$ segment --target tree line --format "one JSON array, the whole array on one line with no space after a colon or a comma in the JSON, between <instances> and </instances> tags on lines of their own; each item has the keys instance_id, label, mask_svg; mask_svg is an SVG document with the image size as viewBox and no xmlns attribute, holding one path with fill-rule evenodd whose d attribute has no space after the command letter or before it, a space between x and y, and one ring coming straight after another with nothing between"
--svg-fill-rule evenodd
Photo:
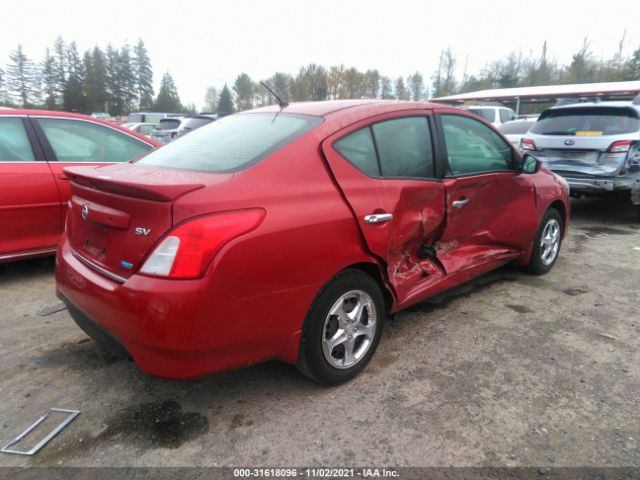
<instances>
[{"instance_id":1,"label":"tree line","mask_svg":"<svg viewBox=\"0 0 640 480\"><path fill-rule=\"evenodd\" d=\"M294 74L278 72L263 80L285 101L314 101L336 99L367 98L419 100L478 90L527 86L635 80L640 79L640 46L628 56L625 30L612 57L599 57L593 53L588 37L584 39L568 64L560 64L550 55L546 41L537 55L513 51L505 58L488 63L475 73L467 73L467 57L462 64L450 47L441 52L435 69L427 79L418 71L408 75L391 78L374 69L364 71L342 65L324 66L311 63L302 67ZM109 45L104 50L97 46L80 55L75 42L67 43L59 36L52 46L46 49L42 62L34 62L25 54L20 44L10 55L6 69L0 68L0 104L23 107L43 108L84 113L106 112L119 117L133 110L196 113L195 105L182 105L175 82L167 71L163 74L157 96L153 87L153 70L146 47L141 39L132 47L127 44L117 47ZM226 85L219 91L214 85L207 88L204 100L204 110L222 115L275 103L271 95L246 73L240 73L231 86Z\"/></svg>"},{"instance_id":2,"label":"tree line","mask_svg":"<svg viewBox=\"0 0 640 480\"><path fill-rule=\"evenodd\" d=\"M146 48L141 38L133 47L126 43L118 48L109 44L104 50L97 46L86 51L81 55L75 42L66 43L60 35L51 47L47 48L42 62L35 62L27 56L20 44L10 54L6 69L0 68L0 105L5 105L26 108L43 108L51 110L62 110L83 113L104 112L114 116L124 115L133 110L148 110L179 112L183 110L174 81L168 72L163 75L158 94L154 96L152 64Z\"/></svg>"},{"instance_id":3,"label":"tree line","mask_svg":"<svg viewBox=\"0 0 640 480\"><path fill-rule=\"evenodd\" d=\"M420 72L394 78L383 75L375 68L362 72L353 67L347 68L343 65L327 67L315 64L304 66L294 75L278 72L263 80L286 101L309 101L356 98L370 98L408 100L422 100L478 90L545 85L640 80L640 46L629 55L625 55L626 30L619 41L618 48L610 58L599 58L592 52L588 38L584 39L578 51L573 54L570 64L560 64L550 56L546 42L544 42L539 55L512 52L506 58L488 63L476 74L468 74L465 58L461 76L457 75L460 70L460 63L455 53L449 47L441 52L437 66L428 83ZM269 93L245 73L239 73L230 90L226 84L222 92L225 96L224 114L235 109L239 111L274 103ZM205 99L206 108L214 112L221 107L215 87L209 87ZM231 95L233 102L227 101Z\"/></svg>"}]
</instances>

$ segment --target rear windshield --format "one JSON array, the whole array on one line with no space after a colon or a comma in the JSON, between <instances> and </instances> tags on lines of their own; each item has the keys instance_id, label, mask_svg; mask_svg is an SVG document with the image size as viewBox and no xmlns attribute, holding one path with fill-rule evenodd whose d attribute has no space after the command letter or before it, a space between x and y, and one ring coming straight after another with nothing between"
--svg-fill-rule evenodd
<instances>
[{"instance_id":1,"label":"rear windshield","mask_svg":"<svg viewBox=\"0 0 640 480\"><path fill-rule=\"evenodd\" d=\"M162 130L170 130L177 129L180 125L181 121L178 119L163 119L159 121L159 126L158 128Z\"/></svg>"},{"instance_id":2,"label":"rear windshield","mask_svg":"<svg viewBox=\"0 0 640 480\"><path fill-rule=\"evenodd\" d=\"M546 135L577 136L597 136L616 135L636 132L640 131L640 120L637 113L632 108L600 107L591 108L587 107L552 109L543 112L540 118L531 129L531 133Z\"/></svg>"},{"instance_id":3,"label":"rear windshield","mask_svg":"<svg viewBox=\"0 0 640 480\"><path fill-rule=\"evenodd\" d=\"M504 134L524 134L528 132L530 128L535 122L533 121L512 121L499 126L499 130Z\"/></svg>"},{"instance_id":4,"label":"rear windshield","mask_svg":"<svg viewBox=\"0 0 640 480\"><path fill-rule=\"evenodd\" d=\"M230 115L229 116L209 124L162 147L139 160L139 164L180 169L222 173L240 170L265 158L290 142L294 139L322 122L322 117L301 115L265 113Z\"/></svg>"},{"instance_id":5,"label":"rear windshield","mask_svg":"<svg viewBox=\"0 0 640 480\"><path fill-rule=\"evenodd\" d=\"M485 119L490 122L494 122L495 120L495 109L478 109L470 108L467 110L484 118Z\"/></svg>"}]
</instances>

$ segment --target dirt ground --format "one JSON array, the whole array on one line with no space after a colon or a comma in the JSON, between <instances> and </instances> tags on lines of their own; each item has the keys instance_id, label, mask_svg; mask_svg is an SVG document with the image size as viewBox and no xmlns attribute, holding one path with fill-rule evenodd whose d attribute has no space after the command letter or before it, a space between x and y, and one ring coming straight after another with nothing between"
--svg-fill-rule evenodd
<instances>
[{"instance_id":1,"label":"dirt ground","mask_svg":"<svg viewBox=\"0 0 640 480\"><path fill-rule=\"evenodd\" d=\"M6 443L50 407L81 409L81 415L34 458L0 454L0 466L64 465L73 466L360 466L364 465L399 466L640 466L640 226L631 207L613 200L575 200L571 231L553 271L544 277L533 277L513 268L503 268L454 291L411 308L388 323L378 350L368 368L352 382L335 388L321 388L300 375L294 367L274 362L193 381L167 381L143 375L130 361L118 359L101 350L77 328L54 294L52 258L0 266L0 443Z\"/></svg>"}]
</instances>

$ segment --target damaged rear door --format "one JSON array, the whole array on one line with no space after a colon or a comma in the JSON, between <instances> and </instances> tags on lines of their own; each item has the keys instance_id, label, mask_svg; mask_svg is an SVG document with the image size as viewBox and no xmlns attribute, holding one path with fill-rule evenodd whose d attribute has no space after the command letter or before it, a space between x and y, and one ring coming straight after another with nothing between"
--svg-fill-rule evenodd
<instances>
[{"instance_id":1,"label":"damaged rear door","mask_svg":"<svg viewBox=\"0 0 640 480\"><path fill-rule=\"evenodd\" d=\"M395 112L359 122L327 138L322 144L323 152L340 187L352 209L370 251L379 257L386 267L388 278L400 302L444 276L443 271L425 250L424 245L433 243L441 231L445 209L445 192L442 182L436 178L440 175L435 153L431 110L416 110L409 112Z\"/></svg>"}]
</instances>

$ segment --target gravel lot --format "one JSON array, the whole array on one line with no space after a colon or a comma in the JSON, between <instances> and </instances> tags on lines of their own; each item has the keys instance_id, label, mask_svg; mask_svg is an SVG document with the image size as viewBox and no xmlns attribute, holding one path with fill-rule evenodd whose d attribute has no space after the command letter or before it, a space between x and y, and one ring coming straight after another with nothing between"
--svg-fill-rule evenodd
<instances>
[{"instance_id":1,"label":"gravel lot","mask_svg":"<svg viewBox=\"0 0 640 480\"><path fill-rule=\"evenodd\" d=\"M572 229L553 272L543 277L533 277L513 268L503 268L452 292L413 307L388 323L378 350L367 370L352 382L335 388L321 388L298 374L294 367L274 362L194 381L166 381L141 374L132 363L103 352L79 330L54 295L53 259L43 259L0 266L0 327L0 443L4 444L50 407L79 408L82 415L33 458L0 454L0 466L206 466L219 465L274 466L292 465L341 466L385 465L392 466L640 466L640 226L631 207L617 201L583 200L575 202Z\"/></svg>"}]
</instances>

